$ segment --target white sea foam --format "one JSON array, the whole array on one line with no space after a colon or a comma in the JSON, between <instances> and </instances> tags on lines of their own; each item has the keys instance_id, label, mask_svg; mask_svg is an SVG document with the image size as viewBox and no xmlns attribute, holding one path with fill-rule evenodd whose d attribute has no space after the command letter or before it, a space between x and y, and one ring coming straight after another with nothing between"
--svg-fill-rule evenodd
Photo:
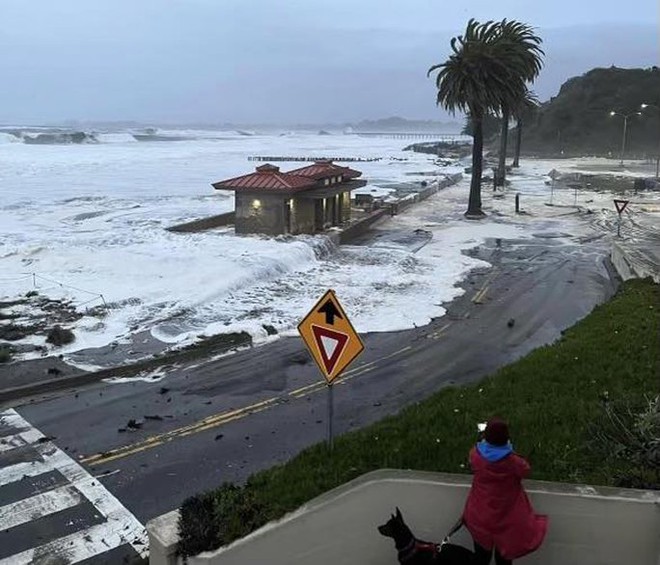
<instances>
[{"instance_id":1,"label":"white sea foam","mask_svg":"<svg viewBox=\"0 0 660 565\"><path fill-rule=\"evenodd\" d=\"M549 191L543 176L558 163L549 161L526 162L513 179L508 198L499 201L484 190L484 204L491 216L479 224L464 221L469 178L389 221L387 228L411 234L417 227L431 231L431 240L420 249L397 243L342 247L332 253L332 245L325 236L282 237L236 236L231 228L195 234L170 233L166 226L234 209L232 193L212 190L211 182L245 173L260 162L247 162L250 155L350 156L381 159L349 164L362 171L370 183L362 192L386 194L389 183L433 181L433 177L420 174L436 171L439 175L454 172L462 167L435 167L433 156L400 151L408 141L341 135L323 136L295 133L288 136L171 130L156 134L198 138L180 142L129 142L120 134L109 143L61 146L5 144L0 165L0 297L15 297L33 289L35 279L42 294L73 301L81 311L107 303L108 315L100 319L89 314L73 325L78 338L63 353L123 340L134 331L149 330L158 340L181 345L205 335L233 331L248 331L256 341L269 339L263 325L273 325L280 334L292 333L299 320L327 288L334 288L359 331L385 331L419 326L444 313L442 305L462 292L457 283L473 268L484 264L462 252L490 238L525 238L541 229L589 231L571 216L540 222L547 214L559 215L567 210L544 206ZM521 192L523 209L533 212L528 217L513 214L512 191ZM572 191L555 194L556 203L571 206ZM608 204L606 196L590 194L604 206ZM285 171L302 163L278 163Z\"/></svg>"},{"instance_id":2,"label":"white sea foam","mask_svg":"<svg viewBox=\"0 0 660 565\"><path fill-rule=\"evenodd\" d=\"M95 133L94 136L96 140L102 143L137 143L136 138L132 134L123 132L117 132L115 133Z\"/></svg>"}]
</instances>

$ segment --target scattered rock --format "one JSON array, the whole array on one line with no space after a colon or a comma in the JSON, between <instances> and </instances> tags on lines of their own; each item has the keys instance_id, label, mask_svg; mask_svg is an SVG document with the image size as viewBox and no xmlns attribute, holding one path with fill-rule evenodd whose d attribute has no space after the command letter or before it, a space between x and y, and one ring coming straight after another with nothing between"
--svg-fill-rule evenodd
<instances>
[{"instance_id":1,"label":"scattered rock","mask_svg":"<svg viewBox=\"0 0 660 565\"><path fill-rule=\"evenodd\" d=\"M511 318L510 318L507 323L507 325L510 329L511 328L515 325L515 319Z\"/></svg>"},{"instance_id":2,"label":"scattered rock","mask_svg":"<svg viewBox=\"0 0 660 565\"><path fill-rule=\"evenodd\" d=\"M34 329L31 327L26 326L22 326L10 323L10 324L0 326L0 339L7 341L17 341L22 339L33 333Z\"/></svg>"},{"instance_id":3,"label":"scattered rock","mask_svg":"<svg viewBox=\"0 0 660 565\"><path fill-rule=\"evenodd\" d=\"M301 353L293 355L289 358L289 360L292 364L301 365L305 365L309 363L310 362L310 358L308 354L303 352L301 352Z\"/></svg>"},{"instance_id":4,"label":"scattered rock","mask_svg":"<svg viewBox=\"0 0 660 565\"><path fill-rule=\"evenodd\" d=\"M214 441L216 441L223 438L224 436L225 435L221 433L221 434L216 435L214 439L216 440Z\"/></svg>"},{"instance_id":5,"label":"scattered rock","mask_svg":"<svg viewBox=\"0 0 660 565\"><path fill-rule=\"evenodd\" d=\"M144 418L146 420L161 421L164 419L159 415L145 415Z\"/></svg>"},{"instance_id":6,"label":"scattered rock","mask_svg":"<svg viewBox=\"0 0 660 565\"><path fill-rule=\"evenodd\" d=\"M47 374L52 375L61 375L62 373L63 372L59 369L55 367L48 368L47 373Z\"/></svg>"},{"instance_id":7,"label":"scattered rock","mask_svg":"<svg viewBox=\"0 0 660 565\"><path fill-rule=\"evenodd\" d=\"M130 419L127 423L126 428L134 430L141 429L143 425L143 421L132 419Z\"/></svg>"},{"instance_id":8,"label":"scattered rock","mask_svg":"<svg viewBox=\"0 0 660 565\"><path fill-rule=\"evenodd\" d=\"M269 336L274 335L278 333L277 329L273 326L268 324L262 324L262 326Z\"/></svg>"},{"instance_id":9,"label":"scattered rock","mask_svg":"<svg viewBox=\"0 0 660 565\"><path fill-rule=\"evenodd\" d=\"M163 395L167 393L170 389L166 387L161 387L159 391L159 394Z\"/></svg>"},{"instance_id":10,"label":"scattered rock","mask_svg":"<svg viewBox=\"0 0 660 565\"><path fill-rule=\"evenodd\" d=\"M41 444L46 443L55 439L57 438L54 436L46 436L39 438L37 441L37 443Z\"/></svg>"},{"instance_id":11,"label":"scattered rock","mask_svg":"<svg viewBox=\"0 0 660 565\"><path fill-rule=\"evenodd\" d=\"M381 405L381 403L379 402L374 402L372 406L376 407L380 407Z\"/></svg>"},{"instance_id":12,"label":"scattered rock","mask_svg":"<svg viewBox=\"0 0 660 565\"><path fill-rule=\"evenodd\" d=\"M56 325L48 332L47 336L46 341L56 346L60 346L67 345L75 341L75 337L74 333L70 330L62 327L58 325Z\"/></svg>"}]
</instances>

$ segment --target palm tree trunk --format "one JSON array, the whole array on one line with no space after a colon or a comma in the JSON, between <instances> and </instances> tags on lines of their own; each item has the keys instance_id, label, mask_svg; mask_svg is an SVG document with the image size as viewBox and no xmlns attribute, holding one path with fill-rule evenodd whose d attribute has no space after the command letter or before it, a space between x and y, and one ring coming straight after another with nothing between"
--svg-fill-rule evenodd
<instances>
[{"instance_id":1,"label":"palm tree trunk","mask_svg":"<svg viewBox=\"0 0 660 565\"><path fill-rule=\"evenodd\" d=\"M483 161L483 117L473 115L473 137L472 160L472 172L468 208L465 215L468 219L478 219L485 216L481 208L481 184Z\"/></svg>"},{"instance_id":2,"label":"palm tree trunk","mask_svg":"<svg viewBox=\"0 0 660 565\"><path fill-rule=\"evenodd\" d=\"M522 139L522 131L523 123L521 119L517 119L517 130L514 160L512 164L513 168L517 168L520 166L519 163L521 147Z\"/></svg>"},{"instance_id":3,"label":"palm tree trunk","mask_svg":"<svg viewBox=\"0 0 660 565\"><path fill-rule=\"evenodd\" d=\"M508 138L509 112L507 109L503 109L500 142L499 160L495 185L503 187L506 175L506 158Z\"/></svg>"}]
</instances>

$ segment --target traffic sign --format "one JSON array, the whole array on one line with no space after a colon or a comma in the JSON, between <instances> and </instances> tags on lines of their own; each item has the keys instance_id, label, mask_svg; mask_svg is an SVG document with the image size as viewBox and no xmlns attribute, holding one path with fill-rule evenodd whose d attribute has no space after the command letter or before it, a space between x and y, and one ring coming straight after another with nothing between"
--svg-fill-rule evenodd
<instances>
[{"instance_id":1,"label":"traffic sign","mask_svg":"<svg viewBox=\"0 0 660 565\"><path fill-rule=\"evenodd\" d=\"M622 200L614 199L614 203L618 213L622 214L629 202L629 201L625 200Z\"/></svg>"},{"instance_id":2,"label":"traffic sign","mask_svg":"<svg viewBox=\"0 0 660 565\"><path fill-rule=\"evenodd\" d=\"M348 319L333 290L328 290L299 324L298 330L312 356L329 384L340 375L343 370L363 351L364 346L359 336Z\"/></svg>"}]
</instances>

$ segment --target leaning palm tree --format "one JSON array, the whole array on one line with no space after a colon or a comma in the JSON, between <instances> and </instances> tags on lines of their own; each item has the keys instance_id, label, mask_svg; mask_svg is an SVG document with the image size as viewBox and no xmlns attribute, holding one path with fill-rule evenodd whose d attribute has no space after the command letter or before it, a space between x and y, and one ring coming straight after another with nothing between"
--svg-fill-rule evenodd
<instances>
[{"instance_id":1,"label":"leaning palm tree","mask_svg":"<svg viewBox=\"0 0 660 565\"><path fill-rule=\"evenodd\" d=\"M450 43L452 52L446 62L432 66L428 71L427 77L436 70L437 104L453 114L458 110L470 114L473 126L472 172L468 209L465 214L467 218L479 218L484 216L481 203L481 182L483 162L483 118L489 112L498 112L501 108L514 106L525 86L525 75L523 71L519 52L513 48L511 41L506 39L501 30L502 23L487 22L482 24L471 18L468 23L464 34L453 38Z\"/></svg>"},{"instance_id":2,"label":"leaning palm tree","mask_svg":"<svg viewBox=\"0 0 660 565\"><path fill-rule=\"evenodd\" d=\"M500 109L502 118L499 155L499 160L495 182L496 186L504 184L506 173L506 160L509 124L513 109L521 105L528 92L526 84L534 81L542 69L544 52L540 47L542 40L539 36L535 35L533 28L526 24L514 20L510 21L504 19L499 25L501 41L507 44L508 57L511 62L513 72L519 73L525 84L518 94L517 100L511 105L504 104Z\"/></svg>"},{"instance_id":3,"label":"leaning palm tree","mask_svg":"<svg viewBox=\"0 0 660 565\"><path fill-rule=\"evenodd\" d=\"M514 157L512 165L514 168L518 168L519 164L522 141L522 132L524 123L532 119L539 106L538 100L533 92L527 91L526 95L512 111L513 116L516 120L516 139Z\"/></svg>"}]
</instances>

